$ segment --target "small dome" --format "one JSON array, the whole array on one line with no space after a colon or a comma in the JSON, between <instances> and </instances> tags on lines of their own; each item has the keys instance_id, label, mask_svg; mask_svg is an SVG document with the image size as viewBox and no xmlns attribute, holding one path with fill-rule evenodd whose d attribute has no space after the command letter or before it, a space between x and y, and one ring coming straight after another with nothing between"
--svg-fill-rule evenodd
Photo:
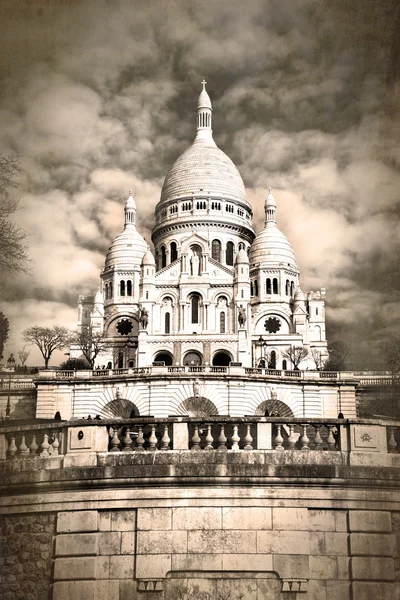
<instances>
[{"instance_id":1,"label":"small dome","mask_svg":"<svg viewBox=\"0 0 400 600\"><path fill-rule=\"evenodd\" d=\"M207 108L212 109L212 108L211 100L206 90L204 88L200 93L197 104L197 109L203 108Z\"/></svg>"},{"instance_id":2,"label":"small dome","mask_svg":"<svg viewBox=\"0 0 400 600\"><path fill-rule=\"evenodd\" d=\"M148 248L143 258L142 263L143 266L155 266L155 259L152 253L149 248Z\"/></svg>"},{"instance_id":3,"label":"small dome","mask_svg":"<svg viewBox=\"0 0 400 600\"><path fill-rule=\"evenodd\" d=\"M137 232L136 228L133 226L126 228L115 238L107 252L105 263L105 270L111 267L126 266L132 267L132 264L140 265L147 250L147 243L141 235Z\"/></svg>"},{"instance_id":4,"label":"small dome","mask_svg":"<svg viewBox=\"0 0 400 600\"><path fill-rule=\"evenodd\" d=\"M103 294L102 293L99 287L98 290L95 295L94 298L94 304L103 304L104 302Z\"/></svg>"},{"instance_id":5,"label":"small dome","mask_svg":"<svg viewBox=\"0 0 400 600\"><path fill-rule=\"evenodd\" d=\"M125 209L136 209L136 204L132 194L132 190L129 190L129 195L125 205Z\"/></svg>"},{"instance_id":6,"label":"small dome","mask_svg":"<svg viewBox=\"0 0 400 600\"><path fill-rule=\"evenodd\" d=\"M305 302L305 295L302 291L300 287L298 287L295 293L294 297L294 301L297 302Z\"/></svg>"},{"instance_id":7,"label":"small dome","mask_svg":"<svg viewBox=\"0 0 400 600\"><path fill-rule=\"evenodd\" d=\"M249 255L249 261L251 266L260 263L271 263L275 264L283 263L297 270L297 267L294 252L289 242L285 236L274 223L269 223L256 237L251 247Z\"/></svg>"},{"instance_id":8,"label":"small dome","mask_svg":"<svg viewBox=\"0 0 400 600\"><path fill-rule=\"evenodd\" d=\"M236 257L235 264L248 264L249 262L249 258L247 252L242 248L238 253Z\"/></svg>"}]
</instances>

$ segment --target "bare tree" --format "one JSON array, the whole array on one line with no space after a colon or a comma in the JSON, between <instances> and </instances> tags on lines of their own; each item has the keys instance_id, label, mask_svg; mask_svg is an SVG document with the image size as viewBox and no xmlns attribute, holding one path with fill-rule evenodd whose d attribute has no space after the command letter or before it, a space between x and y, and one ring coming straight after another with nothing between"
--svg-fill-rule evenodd
<instances>
[{"instance_id":1,"label":"bare tree","mask_svg":"<svg viewBox=\"0 0 400 600\"><path fill-rule=\"evenodd\" d=\"M8 338L10 326L8 318L5 315L1 310L0 313L0 360L2 360L3 356L4 347L6 342Z\"/></svg>"},{"instance_id":2,"label":"bare tree","mask_svg":"<svg viewBox=\"0 0 400 600\"><path fill-rule=\"evenodd\" d=\"M80 350L92 369L94 368L94 364L97 356L106 350L110 342L103 332L97 331L90 327L79 327L73 334L71 338L71 344L76 345Z\"/></svg>"},{"instance_id":3,"label":"bare tree","mask_svg":"<svg viewBox=\"0 0 400 600\"><path fill-rule=\"evenodd\" d=\"M22 367L24 367L27 360L30 354L30 350L27 349L25 345L23 348L23 349L18 352L18 356Z\"/></svg>"},{"instance_id":4,"label":"bare tree","mask_svg":"<svg viewBox=\"0 0 400 600\"><path fill-rule=\"evenodd\" d=\"M29 264L26 239L27 236L25 232L10 220L10 216L17 210L18 201L12 200L9 193L10 188L17 188L16 178L20 172L20 169L18 157L0 154L0 271L6 272L10 274L15 274L21 272L27 272Z\"/></svg>"},{"instance_id":5,"label":"bare tree","mask_svg":"<svg viewBox=\"0 0 400 600\"><path fill-rule=\"evenodd\" d=\"M340 340L328 344L328 351L329 357L324 369L331 371L342 371L348 368L348 363L351 356L352 351L351 347L348 343Z\"/></svg>"},{"instance_id":6,"label":"bare tree","mask_svg":"<svg viewBox=\"0 0 400 600\"><path fill-rule=\"evenodd\" d=\"M23 340L29 344L36 345L39 349L45 361L45 367L47 370L50 357L55 350L59 350L65 348L69 343L71 333L67 328L58 326L50 327L45 327L33 326L23 331Z\"/></svg>"},{"instance_id":7,"label":"bare tree","mask_svg":"<svg viewBox=\"0 0 400 600\"><path fill-rule=\"evenodd\" d=\"M282 351L282 357L291 361L294 370L299 370L300 363L304 361L309 355L308 349L303 346L291 346L286 350Z\"/></svg>"},{"instance_id":8,"label":"bare tree","mask_svg":"<svg viewBox=\"0 0 400 600\"><path fill-rule=\"evenodd\" d=\"M315 364L317 370L320 371L324 370L326 365L327 361L326 355L324 354L319 350L314 348L315 349L311 349L311 355Z\"/></svg>"}]
</instances>

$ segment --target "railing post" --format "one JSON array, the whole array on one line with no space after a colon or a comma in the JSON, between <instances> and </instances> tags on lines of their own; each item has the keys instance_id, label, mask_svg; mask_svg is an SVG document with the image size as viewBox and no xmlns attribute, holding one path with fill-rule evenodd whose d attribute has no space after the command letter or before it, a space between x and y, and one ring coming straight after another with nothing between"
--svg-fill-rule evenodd
<instances>
[{"instance_id":1,"label":"railing post","mask_svg":"<svg viewBox=\"0 0 400 600\"><path fill-rule=\"evenodd\" d=\"M7 451L8 445L7 440L5 434L0 434L0 460L5 460L7 457Z\"/></svg>"},{"instance_id":2,"label":"railing post","mask_svg":"<svg viewBox=\"0 0 400 600\"><path fill-rule=\"evenodd\" d=\"M272 426L271 422L257 422L257 450L272 450Z\"/></svg>"}]
</instances>

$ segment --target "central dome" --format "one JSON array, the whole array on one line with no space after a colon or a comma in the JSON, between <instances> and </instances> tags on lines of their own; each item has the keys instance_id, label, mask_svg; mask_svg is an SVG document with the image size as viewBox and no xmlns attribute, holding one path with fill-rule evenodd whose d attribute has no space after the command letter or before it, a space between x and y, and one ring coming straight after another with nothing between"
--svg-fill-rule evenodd
<instances>
[{"instance_id":1,"label":"central dome","mask_svg":"<svg viewBox=\"0 0 400 600\"><path fill-rule=\"evenodd\" d=\"M247 204L244 184L239 172L231 160L223 151L218 148L213 140L199 138L176 161L165 178L161 194L160 204L181 197L204 195L221 198L227 198Z\"/></svg>"}]
</instances>

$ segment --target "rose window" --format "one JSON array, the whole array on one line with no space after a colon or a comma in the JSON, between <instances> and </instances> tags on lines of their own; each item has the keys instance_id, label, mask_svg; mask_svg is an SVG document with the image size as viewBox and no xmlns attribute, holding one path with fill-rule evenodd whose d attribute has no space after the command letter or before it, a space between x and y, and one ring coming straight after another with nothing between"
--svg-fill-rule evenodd
<instances>
[{"instance_id":1,"label":"rose window","mask_svg":"<svg viewBox=\"0 0 400 600\"><path fill-rule=\"evenodd\" d=\"M118 323L116 327L118 333L121 335L125 336L131 334L132 330L133 330L133 326L131 321L127 319L121 319Z\"/></svg>"},{"instance_id":2,"label":"rose window","mask_svg":"<svg viewBox=\"0 0 400 600\"><path fill-rule=\"evenodd\" d=\"M278 318L274 317L269 317L265 322L265 328L268 333L274 333L278 332L281 327L281 322Z\"/></svg>"}]
</instances>

